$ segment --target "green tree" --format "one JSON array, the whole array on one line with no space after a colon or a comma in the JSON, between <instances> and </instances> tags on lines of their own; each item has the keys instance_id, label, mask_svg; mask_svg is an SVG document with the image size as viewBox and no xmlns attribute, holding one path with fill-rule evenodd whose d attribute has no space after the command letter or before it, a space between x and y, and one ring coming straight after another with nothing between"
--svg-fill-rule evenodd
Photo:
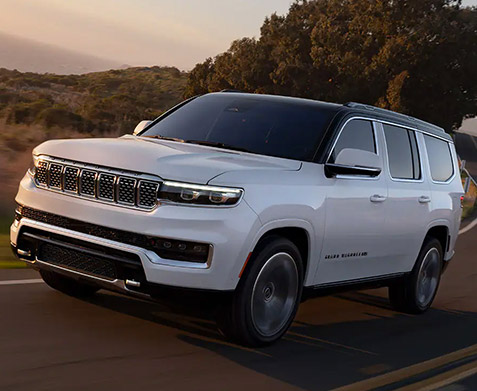
<instances>
[{"instance_id":1,"label":"green tree","mask_svg":"<svg viewBox=\"0 0 477 391\"><path fill-rule=\"evenodd\" d=\"M461 8L461 1L445 0L308 0L294 2L286 16L273 15L264 21L259 39L243 39L234 41L228 51L197 65L190 73L185 92L187 96L228 88L254 92L290 95L337 102L358 101L402 112L430 121L450 130L459 126L463 117L477 115L477 9Z\"/></svg>"}]
</instances>

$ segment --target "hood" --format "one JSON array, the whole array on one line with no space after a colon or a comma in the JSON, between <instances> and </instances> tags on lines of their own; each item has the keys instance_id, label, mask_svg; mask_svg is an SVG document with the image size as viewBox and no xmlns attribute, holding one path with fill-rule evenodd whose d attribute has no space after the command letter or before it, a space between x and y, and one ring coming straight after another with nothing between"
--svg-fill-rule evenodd
<instances>
[{"instance_id":1,"label":"hood","mask_svg":"<svg viewBox=\"0 0 477 391\"><path fill-rule=\"evenodd\" d=\"M292 160L251 154L198 145L154 139L139 138L132 136L125 136L120 138L101 138L62 140L53 140L43 143L34 149L33 154L38 155L44 155L113 168L121 169L156 175L164 179L205 184L218 175L231 171L256 170L300 170L301 162Z\"/></svg>"}]
</instances>

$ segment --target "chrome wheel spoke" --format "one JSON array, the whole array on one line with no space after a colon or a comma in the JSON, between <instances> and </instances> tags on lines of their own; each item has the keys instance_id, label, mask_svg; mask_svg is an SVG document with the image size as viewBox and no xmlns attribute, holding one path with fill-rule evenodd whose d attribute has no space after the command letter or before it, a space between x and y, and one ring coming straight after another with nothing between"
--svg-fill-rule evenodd
<instances>
[{"instance_id":1,"label":"chrome wheel spoke","mask_svg":"<svg viewBox=\"0 0 477 391\"><path fill-rule=\"evenodd\" d=\"M420 305L424 307L428 306L435 294L437 289L439 279L440 267L439 268L440 260L440 254L436 248L433 248L428 251L423 260L417 281L417 300Z\"/></svg>"}]
</instances>

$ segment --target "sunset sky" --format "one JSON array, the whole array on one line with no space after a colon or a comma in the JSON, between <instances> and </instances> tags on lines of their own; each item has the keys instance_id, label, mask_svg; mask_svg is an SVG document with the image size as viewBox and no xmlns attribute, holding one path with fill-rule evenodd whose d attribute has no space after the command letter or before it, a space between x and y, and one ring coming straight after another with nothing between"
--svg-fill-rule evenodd
<instances>
[{"instance_id":1,"label":"sunset sky","mask_svg":"<svg viewBox=\"0 0 477 391\"><path fill-rule=\"evenodd\" d=\"M292 0L148 0L86 0L76 1L54 0L0 0L0 31L43 42L131 65L173 65L186 70L190 69L198 62L226 50L232 40L246 36L258 36L260 27L265 17L275 12L285 14ZM469 5L477 5L477 0L468 0L463 3Z\"/></svg>"}]
</instances>

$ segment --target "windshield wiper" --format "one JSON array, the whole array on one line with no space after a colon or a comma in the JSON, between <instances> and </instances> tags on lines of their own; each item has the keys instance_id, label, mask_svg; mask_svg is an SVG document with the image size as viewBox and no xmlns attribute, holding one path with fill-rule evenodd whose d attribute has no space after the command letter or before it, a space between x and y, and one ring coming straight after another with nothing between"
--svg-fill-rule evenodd
<instances>
[{"instance_id":1,"label":"windshield wiper","mask_svg":"<svg viewBox=\"0 0 477 391\"><path fill-rule=\"evenodd\" d=\"M185 142L186 141L180 138L170 137L158 135L144 135L146 136L141 136L144 137L153 138L158 139L170 141L183 142Z\"/></svg>"},{"instance_id":2,"label":"windshield wiper","mask_svg":"<svg viewBox=\"0 0 477 391\"><path fill-rule=\"evenodd\" d=\"M245 148L240 147L227 144L226 143L209 141L197 140L184 140L185 143L197 144L199 145L210 146L220 148L233 150L243 152L253 153L253 152Z\"/></svg>"}]
</instances>

